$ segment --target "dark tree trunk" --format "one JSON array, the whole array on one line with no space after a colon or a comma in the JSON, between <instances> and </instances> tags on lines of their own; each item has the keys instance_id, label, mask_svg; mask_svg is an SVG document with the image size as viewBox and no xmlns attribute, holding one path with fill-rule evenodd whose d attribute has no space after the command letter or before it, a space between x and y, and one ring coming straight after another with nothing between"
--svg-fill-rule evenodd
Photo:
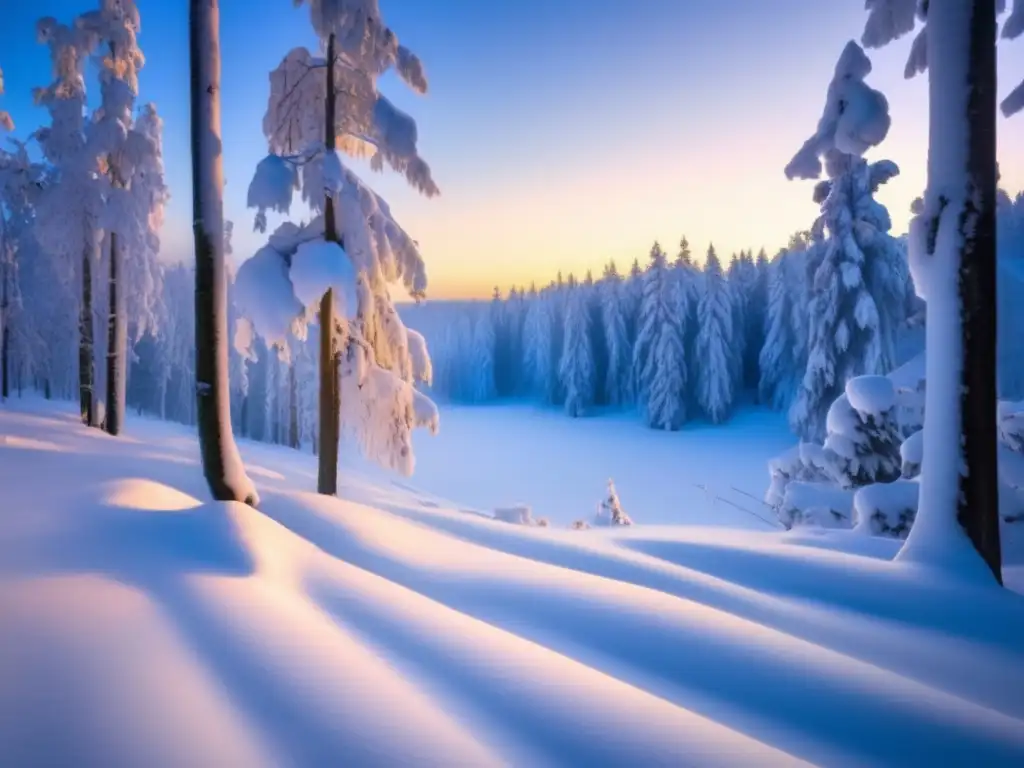
<instances>
[{"instance_id":1,"label":"dark tree trunk","mask_svg":"<svg viewBox=\"0 0 1024 768\"><path fill-rule=\"evenodd\" d=\"M997 406L996 235L995 216L997 180L996 133L997 100L996 93L996 23L995 0L973 0L967 80L969 85L967 125L967 205L961 218L960 229L963 235L959 279L962 314L963 363L961 373L961 424L965 472L961 475L958 519L976 548L1001 584L1001 553L998 508ZM942 114L931 119L947 119Z\"/></svg>"},{"instance_id":2,"label":"dark tree trunk","mask_svg":"<svg viewBox=\"0 0 1024 768\"><path fill-rule=\"evenodd\" d=\"M120 432L124 418L126 383L125 377L124 350L126 339L125 317L121 310L119 297L120 255L116 233L110 232L109 304L107 330L107 347L105 429L109 434L117 436Z\"/></svg>"},{"instance_id":3,"label":"dark tree trunk","mask_svg":"<svg viewBox=\"0 0 1024 768\"><path fill-rule=\"evenodd\" d=\"M79 387L81 421L88 426L95 426L94 391L92 302L91 251L87 247L82 258L82 302L79 321Z\"/></svg>"},{"instance_id":4,"label":"dark tree trunk","mask_svg":"<svg viewBox=\"0 0 1024 768\"><path fill-rule=\"evenodd\" d=\"M259 498L245 473L231 429L228 389L227 304L223 220L223 160L220 124L220 65L218 0L190 0L191 142L193 189L193 225L195 245L195 278L196 408L199 440L204 473L213 497L221 501L235 500L255 505Z\"/></svg>"},{"instance_id":5,"label":"dark tree trunk","mask_svg":"<svg viewBox=\"0 0 1024 768\"><path fill-rule=\"evenodd\" d=\"M335 496L337 490L338 457L340 437L340 390L338 378L338 357L335 341L333 317L333 290L328 290L320 301L320 352L319 359L320 381L319 397L320 447L318 459L318 493ZM335 38L332 33L328 38L325 105L325 151L334 151L336 144L336 135L334 117L336 100L333 69ZM324 225L326 242L337 242L335 214L332 196L325 194Z\"/></svg>"}]
</instances>

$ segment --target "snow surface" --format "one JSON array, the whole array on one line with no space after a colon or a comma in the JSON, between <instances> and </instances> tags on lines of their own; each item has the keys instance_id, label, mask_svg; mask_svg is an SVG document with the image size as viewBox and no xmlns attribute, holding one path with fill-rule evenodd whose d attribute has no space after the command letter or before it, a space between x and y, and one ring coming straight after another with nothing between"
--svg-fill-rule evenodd
<instances>
[{"instance_id":1,"label":"snow surface","mask_svg":"<svg viewBox=\"0 0 1024 768\"><path fill-rule=\"evenodd\" d=\"M240 441L249 473L259 485L261 509L208 501L193 434L182 427L135 418L119 439L79 425L74 408L25 399L0 410L0 749L10 765L270 766L374 765L1020 765L1024 760L1024 598L1007 590L950 581L918 566L891 562L899 542L840 531L779 533L716 527L643 525L652 516L621 471L615 480L638 525L586 531L511 525L458 509L345 459L341 500L314 495L315 458L286 449ZM777 448L740 413L730 444L705 435L701 453L763 461ZM688 474L707 475L674 435L644 431L675 450L675 471L659 476L660 494L674 497ZM473 453L449 454L453 496L478 483ZM607 418L623 466L640 432ZM601 462L589 446L603 445L586 435L561 460L574 465ZM526 422L542 447L544 425L509 408L509 422ZM477 409L477 436L491 433L496 414ZM554 463L552 450L534 450L534 461ZM662 462L654 439L647 446L652 464ZM579 431L584 424L551 415Z\"/></svg>"}]
</instances>

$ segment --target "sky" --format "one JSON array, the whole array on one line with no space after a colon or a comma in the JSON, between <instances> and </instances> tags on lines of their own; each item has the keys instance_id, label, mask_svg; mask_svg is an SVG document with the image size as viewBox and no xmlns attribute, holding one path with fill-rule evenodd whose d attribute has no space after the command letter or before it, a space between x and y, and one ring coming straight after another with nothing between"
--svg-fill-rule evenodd
<instances>
[{"instance_id":1,"label":"sky","mask_svg":"<svg viewBox=\"0 0 1024 768\"><path fill-rule=\"evenodd\" d=\"M859 38L865 17L863 0L393 0L379 0L385 21L423 60L431 84L427 96L413 95L391 74L382 79L382 91L418 121L420 154L430 163L442 195L423 199L393 172L375 173L359 162L353 165L390 204L397 221L419 242L428 268L430 298L487 297L495 286L546 284L559 272L581 275L614 259L623 271L638 257L643 264L655 239L672 255L684 234L699 257L712 242L720 255L762 246L772 253L813 221L812 182L786 180L782 169L816 125L836 60L847 40ZM222 92L226 216L234 222L234 258L242 260L262 246L265 237L252 231L253 211L245 208L248 182L267 149L261 128L269 87L268 74L294 46L316 46L306 8L295 9L292 0L221 0ZM162 237L162 253L167 260L191 259L187 2L138 0L146 65L140 75L140 100L155 102L165 121L164 153L172 199ZM906 230L910 202L924 190L927 155L927 82L902 76L909 38L869 53L875 67L867 82L888 96L893 122L888 139L868 156L895 160L902 172L877 195L890 209L896 234ZM97 3L86 0L4 0L0 55L7 91L0 103L15 119L21 136L46 120L45 111L31 105L31 89L51 79L47 48L35 42L34 22L47 14L66 22ZM999 121L1000 168L1005 188L1024 189L1024 115ZM1000 95L1024 77L1024 41L1000 43Z\"/></svg>"}]
</instances>

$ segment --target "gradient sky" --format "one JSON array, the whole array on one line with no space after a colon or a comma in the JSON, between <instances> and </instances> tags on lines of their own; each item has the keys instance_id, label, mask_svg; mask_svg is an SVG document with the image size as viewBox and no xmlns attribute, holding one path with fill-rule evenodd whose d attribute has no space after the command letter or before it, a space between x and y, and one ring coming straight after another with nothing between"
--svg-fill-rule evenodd
<instances>
[{"instance_id":1,"label":"gradient sky","mask_svg":"<svg viewBox=\"0 0 1024 768\"><path fill-rule=\"evenodd\" d=\"M773 251L816 216L809 182L788 182L781 169L815 126L836 59L847 40L859 37L865 15L859 0L380 0L386 21L424 61L432 88L426 97L414 96L388 75L381 89L418 120L421 154L430 162L443 196L427 201L392 173L363 175L390 203L397 220L419 241L427 263L431 297L487 296L494 285L546 283L559 271L581 274L614 258L623 269L658 239L672 253L684 233L700 255L712 240L720 254L762 245ZM268 91L268 73L292 47L315 44L305 8L295 10L291 0L221 0L226 215L235 222L235 258L245 258L263 244L244 205L248 181L267 148L260 128ZM173 197L163 235L164 256L191 259L187 14L185 0L138 0L144 26L139 40L148 60L141 74L141 99L155 102L165 121L165 163ZM909 39L870 54L875 66L869 82L888 96L894 123L888 138L871 157L895 159L903 173L878 194L893 216L896 233L905 231L910 202L924 187L927 144L927 87L925 79L902 80ZM50 80L47 50L34 42L35 19L50 14L64 21L95 5L83 0L4 0L0 57L8 92L0 101L25 133L47 117L31 104L30 89ZM1024 117L999 123L1002 183L1014 192L1024 187ZM1000 44L1001 94L1024 76L1024 42Z\"/></svg>"}]
</instances>

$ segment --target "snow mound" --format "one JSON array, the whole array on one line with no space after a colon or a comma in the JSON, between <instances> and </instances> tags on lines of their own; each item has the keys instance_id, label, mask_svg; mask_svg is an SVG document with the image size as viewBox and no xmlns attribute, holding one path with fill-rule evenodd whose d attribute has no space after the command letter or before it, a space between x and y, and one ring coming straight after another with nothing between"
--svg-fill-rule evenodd
<instances>
[{"instance_id":1,"label":"snow mound","mask_svg":"<svg viewBox=\"0 0 1024 768\"><path fill-rule=\"evenodd\" d=\"M184 511L201 506L201 502L193 497L175 488L144 478L127 478L107 483L104 487L100 499L105 504L112 507L153 511Z\"/></svg>"},{"instance_id":2,"label":"snow mound","mask_svg":"<svg viewBox=\"0 0 1024 768\"><path fill-rule=\"evenodd\" d=\"M338 243L315 240L301 243L292 257L289 275L297 300L306 307L314 306L329 289L334 289L337 303L336 313L339 317L354 318L358 309L357 286L357 274L348 255Z\"/></svg>"},{"instance_id":3,"label":"snow mound","mask_svg":"<svg viewBox=\"0 0 1024 768\"><path fill-rule=\"evenodd\" d=\"M876 483L861 488L855 493L853 501L855 530L872 535L886 535L904 539L907 535L916 515L918 504L919 485L916 481L898 480L891 483Z\"/></svg>"},{"instance_id":4,"label":"snow mound","mask_svg":"<svg viewBox=\"0 0 1024 768\"><path fill-rule=\"evenodd\" d=\"M868 375L851 378L846 384L845 393L850 405L860 413L877 417L890 411L896 405L896 392L891 380L884 376L873 376Z\"/></svg>"}]
</instances>

